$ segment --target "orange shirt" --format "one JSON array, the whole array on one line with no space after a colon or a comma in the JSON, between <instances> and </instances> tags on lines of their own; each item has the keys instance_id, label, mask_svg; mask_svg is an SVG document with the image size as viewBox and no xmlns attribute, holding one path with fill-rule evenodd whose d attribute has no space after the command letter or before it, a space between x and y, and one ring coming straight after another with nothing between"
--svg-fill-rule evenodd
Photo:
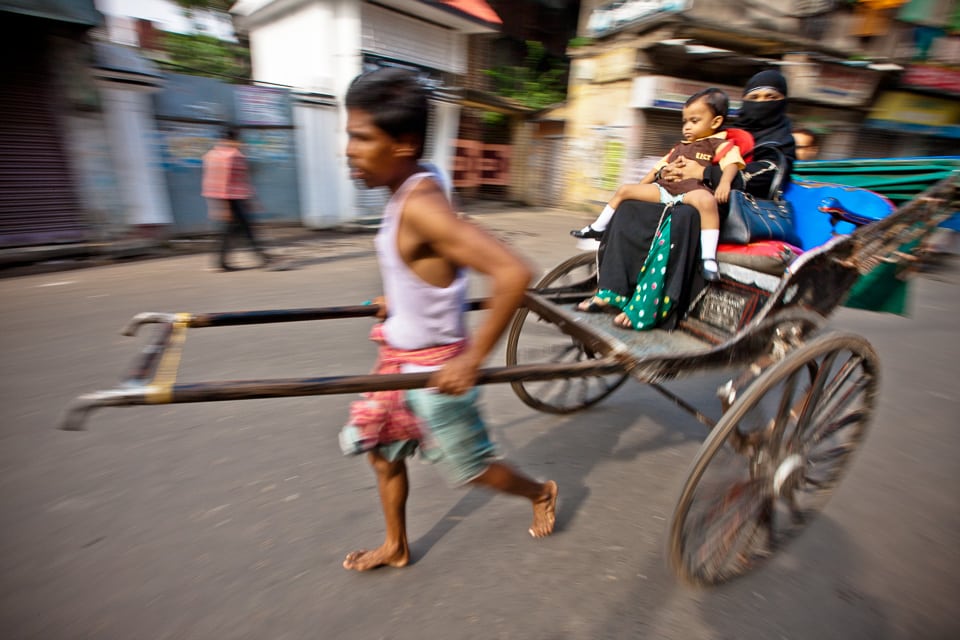
<instances>
[{"instance_id":1,"label":"orange shirt","mask_svg":"<svg viewBox=\"0 0 960 640\"><path fill-rule=\"evenodd\" d=\"M246 158L239 149L228 145L219 144L203 155L203 168L202 195L207 198L224 199L250 199L253 195L253 191L249 181Z\"/></svg>"}]
</instances>

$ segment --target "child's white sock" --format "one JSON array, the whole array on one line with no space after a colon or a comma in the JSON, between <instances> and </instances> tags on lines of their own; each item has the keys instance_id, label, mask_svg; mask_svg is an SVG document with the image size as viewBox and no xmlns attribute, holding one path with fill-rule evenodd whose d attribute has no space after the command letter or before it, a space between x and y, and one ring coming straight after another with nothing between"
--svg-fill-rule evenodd
<instances>
[{"instance_id":1,"label":"child's white sock","mask_svg":"<svg viewBox=\"0 0 960 640\"><path fill-rule=\"evenodd\" d=\"M702 229L700 234L701 252L701 258L707 267L715 271L717 268L716 259L716 255L719 238L719 229Z\"/></svg>"},{"instance_id":2,"label":"child's white sock","mask_svg":"<svg viewBox=\"0 0 960 640\"><path fill-rule=\"evenodd\" d=\"M608 225L614 214L615 210L607 204L596 219L589 225L581 230L586 233L591 228L596 231L604 231Z\"/></svg>"}]
</instances>

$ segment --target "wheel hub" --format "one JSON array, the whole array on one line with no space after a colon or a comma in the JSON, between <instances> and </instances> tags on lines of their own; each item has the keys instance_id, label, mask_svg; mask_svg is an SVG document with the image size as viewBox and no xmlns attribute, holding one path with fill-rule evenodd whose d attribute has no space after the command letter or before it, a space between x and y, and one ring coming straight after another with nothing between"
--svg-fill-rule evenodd
<instances>
[{"instance_id":1,"label":"wheel hub","mask_svg":"<svg viewBox=\"0 0 960 640\"><path fill-rule=\"evenodd\" d=\"M805 465L805 459L800 455L796 453L787 456L777 467L773 476L773 486L775 495L782 495L785 488L790 489L796 484L795 479L802 471Z\"/></svg>"}]
</instances>

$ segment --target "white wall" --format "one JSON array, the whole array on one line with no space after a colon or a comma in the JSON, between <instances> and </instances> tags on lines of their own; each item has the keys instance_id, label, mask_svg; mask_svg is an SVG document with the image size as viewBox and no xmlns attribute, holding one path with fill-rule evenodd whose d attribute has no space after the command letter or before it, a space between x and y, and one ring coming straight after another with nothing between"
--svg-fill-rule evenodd
<instances>
[{"instance_id":1,"label":"white wall","mask_svg":"<svg viewBox=\"0 0 960 640\"><path fill-rule=\"evenodd\" d=\"M305 225L312 227L332 226L352 218L355 188L350 180L344 157L346 145L342 99L350 82L361 72L360 39L360 2L356 0L317 0L299 3L282 14L262 23L255 19L250 29L250 41L254 80L290 86L298 93L334 95L339 103L335 106L322 106L303 100L294 108L300 171L301 219Z\"/></svg>"},{"instance_id":2,"label":"white wall","mask_svg":"<svg viewBox=\"0 0 960 640\"><path fill-rule=\"evenodd\" d=\"M349 83L360 71L360 0L316 0L303 3L262 25L258 19L250 29L250 43L254 80L290 86L300 91L341 95Z\"/></svg>"},{"instance_id":3,"label":"white wall","mask_svg":"<svg viewBox=\"0 0 960 640\"><path fill-rule=\"evenodd\" d=\"M299 94L325 94L336 100L336 108L312 104L308 95L296 106L295 121L300 164L301 218L305 225L313 227L331 226L360 216L357 188L349 178L344 155L347 141L344 125L346 118L343 100L350 82L362 71L362 53L367 52L461 74L466 70L466 36L457 31L357 0L275 0L259 3L241 3L235 6L248 22L254 80L290 86ZM427 155L449 173L451 168L452 141L458 130L459 107L444 103L437 111L437 137Z\"/></svg>"},{"instance_id":4,"label":"white wall","mask_svg":"<svg viewBox=\"0 0 960 640\"><path fill-rule=\"evenodd\" d=\"M453 142L458 135L461 106L453 102L439 101L432 101L432 105L435 111L435 129L432 142L432 148L425 150L425 156L445 172L448 181L446 188L448 199L452 196L453 165L455 151Z\"/></svg>"},{"instance_id":5,"label":"white wall","mask_svg":"<svg viewBox=\"0 0 960 640\"><path fill-rule=\"evenodd\" d=\"M149 93L132 86L105 84L101 87L104 114L108 134L127 224L134 225L172 224L173 220L160 159L159 140Z\"/></svg>"},{"instance_id":6,"label":"white wall","mask_svg":"<svg viewBox=\"0 0 960 640\"><path fill-rule=\"evenodd\" d=\"M338 149L340 134L342 127L337 106L298 101L294 104L293 117L297 133L298 149L298 179L300 187L301 221L308 228L321 228L335 226L347 218L351 207L345 205L347 192L336 178L344 173L343 156Z\"/></svg>"},{"instance_id":7,"label":"white wall","mask_svg":"<svg viewBox=\"0 0 960 640\"><path fill-rule=\"evenodd\" d=\"M286 14L266 25L258 26L251 30L250 41L253 75L256 80L295 87L309 92L332 93L335 55L335 35L332 30L334 15L332 6L314 3Z\"/></svg>"}]
</instances>

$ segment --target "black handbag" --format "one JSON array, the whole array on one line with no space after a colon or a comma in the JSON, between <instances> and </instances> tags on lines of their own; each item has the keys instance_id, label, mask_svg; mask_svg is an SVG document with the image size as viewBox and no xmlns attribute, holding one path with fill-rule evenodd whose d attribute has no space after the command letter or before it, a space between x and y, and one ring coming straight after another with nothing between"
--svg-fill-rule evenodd
<instances>
[{"instance_id":1,"label":"black handbag","mask_svg":"<svg viewBox=\"0 0 960 640\"><path fill-rule=\"evenodd\" d=\"M794 213L791 204L782 198L780 187L786 168L785 158L778 148L770 147L778 154L777 172L772 181L768 199L758 198L741 190L730 190L728 215L721 226L719 242L727 244L745 244L766 240L776 240L798 245L799 241L794 230Z\"/></svg>"},{"instance_id":2,"label":"black handbag","mask_svg":"<svg viewBox=\"0 0 960 640\"><path fill-rule=\"evenodd\" d=\"M745 244L766 240L776 240L788 242L794 245L798 244L794 230L792 207L789 202L779 197L768 200L756 198L752 195L739 190L731 190L729 201L729 212L721 230L720 242L728 244Z\"/></svg>"}]
</instances>

